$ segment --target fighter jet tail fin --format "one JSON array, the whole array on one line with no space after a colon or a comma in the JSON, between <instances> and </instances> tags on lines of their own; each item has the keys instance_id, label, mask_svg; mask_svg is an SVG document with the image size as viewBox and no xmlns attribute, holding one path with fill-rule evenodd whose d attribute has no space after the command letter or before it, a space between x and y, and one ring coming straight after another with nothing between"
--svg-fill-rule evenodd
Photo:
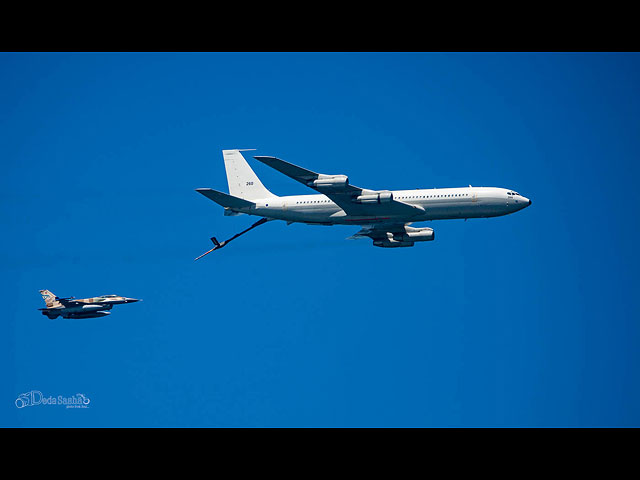
<instances>
[{"instance_id":1,"label":"fighter jet tail fin","mask_svg":"<svg viewBox=\"0 0 640 480\"><path fill-rule=\"evenodd\" d=\"M58 296L57 298L53 293L48 290L40 290L40 292L47 307L52 307L61 306L61 304L58 300Z\"/></svg>"},{"instance_id":2,"label":"fighter jet tail fin","mask_svg":"<svg viewBox=\"0 0 640 480\"><path fill-rule=\"evenodd\" d=\"M241 153L246 150L235 149L233 150L222 150L223 154L230 195L248 200L254 200L277 197L267 189L266 189L258 177L246 161Z\"/></svg>"}]
</instances>

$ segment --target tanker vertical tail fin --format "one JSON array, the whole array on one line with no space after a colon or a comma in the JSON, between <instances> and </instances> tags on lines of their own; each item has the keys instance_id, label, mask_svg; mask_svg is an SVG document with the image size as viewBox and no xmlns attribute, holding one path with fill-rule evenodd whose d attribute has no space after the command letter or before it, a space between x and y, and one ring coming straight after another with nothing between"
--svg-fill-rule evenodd
<instances>
[{"instance_id":1,"label":"tanker vertical tail fin","mask_svg":"<svg viewBox=\"0 0 640 480\"><path fill-rule=\"evenodd\" d=\"M227 177L230 195L248 200L271 198L276 196L267 189L265 187L246 161L241 153L250 149L242 150L238 149L232 150L223 150L223 155Z\"/></svg>"}]
</instances>

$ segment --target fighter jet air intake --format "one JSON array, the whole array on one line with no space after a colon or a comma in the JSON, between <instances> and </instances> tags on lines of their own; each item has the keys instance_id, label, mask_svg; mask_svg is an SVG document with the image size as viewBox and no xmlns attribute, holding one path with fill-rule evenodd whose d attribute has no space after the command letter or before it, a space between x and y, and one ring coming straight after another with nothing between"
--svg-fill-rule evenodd
<instances>
[{"instance_id":1,"label":"fighter jet air intake","mask_svg":"<svg viewBox=\"0 0 640 480\"><path fill-rule=\"evenodd\" d=\"M291 223L298 222L313 225L358 225L362 229L349 238L369 237L375 246L386 248L411 247L417 242L433 241L435 237L433 229L428 227L410 227L415 222L450 219L487 218L511 214L530 206L532 201L512 189L491 187L472 187L404 190L374 190L358 187L350 183L347 174L320 174L271 156L254 156L257 160L318 192L312 195L276 196L265 187L246 161L241 152L249 150L222 150L229 189L229 195L209 188L196 188L197 192L224 207L224 215L234 215L245 214L258 216L268 220L282 220ZM260 224L263 220L231 238L222 245ZM214 248L207 253L222 247L213 237Z\"/></svg>"}]
</instances>

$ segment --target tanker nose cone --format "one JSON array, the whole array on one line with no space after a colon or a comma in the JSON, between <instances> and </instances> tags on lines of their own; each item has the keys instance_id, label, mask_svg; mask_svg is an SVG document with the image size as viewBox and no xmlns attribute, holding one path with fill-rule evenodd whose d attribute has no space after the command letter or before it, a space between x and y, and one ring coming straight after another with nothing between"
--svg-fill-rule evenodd
<instances>
[{"instance_id":1,"label":"tanker nose cone","mask_svg":"<svg viewBox=\"0 0 640 480\"><path fill-rule=\"evenodd\" d=\"M521 208L525 208L531 205L531 200L523 196L521 198Z\"/></svg>"}]
</instances>

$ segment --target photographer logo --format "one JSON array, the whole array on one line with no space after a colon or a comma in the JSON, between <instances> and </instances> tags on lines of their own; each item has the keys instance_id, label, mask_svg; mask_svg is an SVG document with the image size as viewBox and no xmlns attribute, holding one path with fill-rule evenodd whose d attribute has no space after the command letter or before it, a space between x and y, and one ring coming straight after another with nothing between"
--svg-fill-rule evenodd
<instances>
[{"instance_id":1,"label":"photographer logo","mask_svg":"<svg viewBox=\"0 0 640 480\"><path fill-rule=\"evenodd\" d=\"M44 406L62 406L66 408L89 408L90 400L85 394L79 393L74 395L68 396L59 395L55 396L48 395L50 396L43 395L39 390L32 390L32 391L20 394L15 401L16 407L20 409L25 407L46 405Z\"/></svg>"}]
</instances>

